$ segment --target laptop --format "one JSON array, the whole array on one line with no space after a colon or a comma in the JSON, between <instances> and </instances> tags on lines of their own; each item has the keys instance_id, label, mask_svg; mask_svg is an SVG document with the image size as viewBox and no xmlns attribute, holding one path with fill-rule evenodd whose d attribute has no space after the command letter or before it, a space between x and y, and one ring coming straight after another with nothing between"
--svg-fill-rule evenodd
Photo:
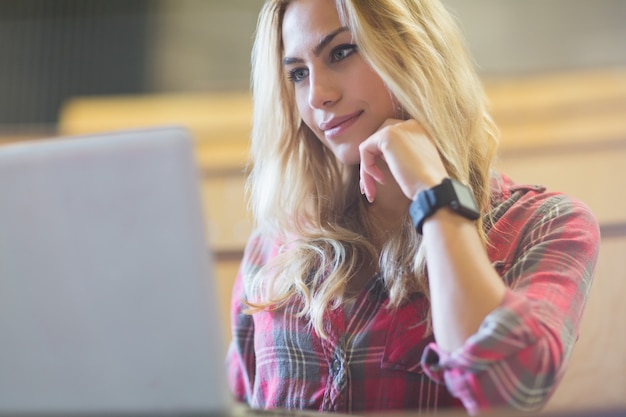
<instances>
[{"instance_id":1,"label":"laptop","mask_svg":"<svg viewBox=\"0 0 626 417\"><path fill-rule=\"evenodd\" d=\"M175 126L77 137L48 139L0 147L0 414L221 414L233 406L227 389L221 325L214 286L212 260L206 239L197 168L194 163L191 138L185 129Z\"/></svg>"}]
</instances>

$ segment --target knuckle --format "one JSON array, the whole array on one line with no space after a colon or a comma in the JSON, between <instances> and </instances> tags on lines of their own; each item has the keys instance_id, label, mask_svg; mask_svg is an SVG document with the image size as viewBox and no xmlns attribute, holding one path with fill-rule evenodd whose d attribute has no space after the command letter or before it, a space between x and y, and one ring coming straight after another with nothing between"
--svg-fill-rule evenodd
<instances>
[{"instance_id":1,"label":"knuckle","mask_svg":"<svg viewBox=\"0 0 626 417\"><path fill-rule=\"evenodd\" d=\"M379 143L379 148L383 153L390 150L392 141L389 135L384 135L381 139Z\"/></svg>"}]
</instances>

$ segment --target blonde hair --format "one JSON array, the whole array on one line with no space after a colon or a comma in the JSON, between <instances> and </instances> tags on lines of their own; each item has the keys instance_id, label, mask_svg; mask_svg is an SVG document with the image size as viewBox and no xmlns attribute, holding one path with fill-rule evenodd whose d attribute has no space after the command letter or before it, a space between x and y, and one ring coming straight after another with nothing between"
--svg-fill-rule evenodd
<instances>
[{"instance_id":1,"label":"blonde hair","mask_svg":"<svg viewBox=\"0 0 626 417\"><path fill-rule=\"evenodd\" d=\"M319 335L324 335L324 313L342 302L347 283L363 265L373 260L378 262L379 276L389 294L390 306L397 307L417 293L428 295L425 259L420 240L407 215L403 228L386 242L380 252L371 242L376 230L366 215L366 203L358 190L358 167L343 166L301 120L296 107L292 84L287 81L282 68L282 22L286 8L291 0L267 0L260 14L253 52L252 86L254 107L251 154L253 163L248 183L251 207L259 229L266 237L286 242L278 256L248 277L250 313L267 308L279 308L295 298L303 304L299 314L308 318ZM489 204L489 174L496 146L496 130L487 112L483 90L454 19L438 0L335 0L343 24L350 28L361 54L382 79L407 116L421 123L435 143L450 176L470 185L482 212L486 212ZM477 227L485 241L480 220Z\"/></svg>"}]
</instances>

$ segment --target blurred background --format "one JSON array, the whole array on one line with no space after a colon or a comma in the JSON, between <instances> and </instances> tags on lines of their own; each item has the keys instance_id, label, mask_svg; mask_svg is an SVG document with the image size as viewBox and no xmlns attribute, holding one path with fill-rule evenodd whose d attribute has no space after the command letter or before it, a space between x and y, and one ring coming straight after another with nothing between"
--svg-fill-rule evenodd
<instances>
[{"instance_id":1,"label":"blurred background","mask_svg":"<svg viewBox=\"0 0 626 417\"><path fill-rule=\"evenodd\" d=\"M0 0L0 131L31 130L37 128L53 130L63 104L74 96L174 92L246 91L249 83L249 56L260 0ZM486 76L504 76L613 66L626 64L626 1L616 0L445 0L446 5L458 16L480 71Z\"/></svg>"},{"instance_id":2,"label":"blurred background","mask_svg":"<svg viewBox=\"0 0 626 417\"><path fill-rule=\"evenodd\" d=\"M229 291L252 223L246 209L243 189L251 112L249 89L250 52L261 0L0 0L0 146L26 140L45 140L51 137L174 123L187 126L194 135L210 244L216 259L224 319L227 323ZM585 201L599 218L603 238L597 274L570 369L551 404L552 408L623 405L626 401L626 310L621 300L626 291L626 275L623 261L626 251L626 93L626 0L443 0L450 10L457 16L491 101L492 112L502 131L498 168L519 181L543 184Z\"/></svg>"}]
</instances>

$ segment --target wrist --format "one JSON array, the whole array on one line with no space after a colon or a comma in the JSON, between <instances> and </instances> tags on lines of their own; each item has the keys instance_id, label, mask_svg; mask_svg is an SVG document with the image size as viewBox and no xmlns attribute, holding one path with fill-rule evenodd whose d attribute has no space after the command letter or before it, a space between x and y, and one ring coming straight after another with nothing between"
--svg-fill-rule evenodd
<instances>
[{"instance_id":1,"label":"wrist","mask_svg":"<svg viewBox=\"0 0 626 417\"><path fill-rule=\"evenodd\" d=\"M451 178L446 178L437 185L426 190L419 192L410 206L409 212L417 230L421 235L423 225L426 220L444 207L456 215L473 221L480 217L480 213L472 192L469 187Z\"/></svg>"}]
</instances>

